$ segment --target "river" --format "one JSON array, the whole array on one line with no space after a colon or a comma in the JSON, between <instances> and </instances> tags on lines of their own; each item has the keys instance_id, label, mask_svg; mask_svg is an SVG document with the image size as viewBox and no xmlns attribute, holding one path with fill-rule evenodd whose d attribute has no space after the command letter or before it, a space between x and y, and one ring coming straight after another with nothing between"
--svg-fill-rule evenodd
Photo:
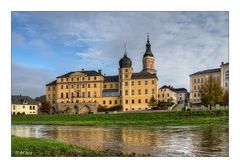
<instances>
[{"instance_id":1,"label":"river","mask_svg":"<svg viewBox=\"0 0 240 168\"><path fill-rule=\"evenodd\" d=\"M71 144L72 144L99 150L109 150L128 154L135 153L136 155L165 156L229 156L229 131L228 126L178 126L156 127L121 127L117 126L111 127L87 126L56 126L34 125L12 125L12 135L23 137L47 138L56 140Z\"/></svg>"}]
</instances>

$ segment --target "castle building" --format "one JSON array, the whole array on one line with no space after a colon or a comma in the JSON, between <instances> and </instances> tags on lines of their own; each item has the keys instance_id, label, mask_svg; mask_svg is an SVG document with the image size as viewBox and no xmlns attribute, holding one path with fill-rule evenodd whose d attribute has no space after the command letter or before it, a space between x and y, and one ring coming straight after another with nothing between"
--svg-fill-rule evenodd
<instances>
[{"instance_id":1,"label":"castle building","mask_svg":"<svg viewBox=\"0 0 240 168\"><path fill-rule=\"evenodd\" d=\"M102 74L101 70L95 71L87 71L85 70L69 72L69 73L56 77L56 80L46 85L46 100L50 103L53 112L63 110L59 108L70 108L70 111L74 113L83 113L91 111L91 105L103 106L107 108L117 106L121 106L123 111L129 111L144 110L149 109L148 103L149 99L153 96L157 99L158 95L158 79L156 74L155 65L155 59L150 47L149 34L147 38L146 50L143 56L143 67L141 72L133 72L132 63L131 59L127 55L126 48L125 51L124 56L120 59L119 64L118 75L112 76L106 76Z\"/></svg>"},{"instance_id":2,"label":"castle building","mask_svg":"<svg viewBox=\"0 0 240 168\"><path fill-rule=\"evenodd\" d=\"M208 80L211 75L215 80L216 80L220 82L221 86L224 90L224 91L228 91L229 89L229 63L226 63L222 62L220 66L220 68L210 69L197 72L190 75L190 103L195 104L201 104L201 96L200 91Z\"/></svg>"}]
</instances>

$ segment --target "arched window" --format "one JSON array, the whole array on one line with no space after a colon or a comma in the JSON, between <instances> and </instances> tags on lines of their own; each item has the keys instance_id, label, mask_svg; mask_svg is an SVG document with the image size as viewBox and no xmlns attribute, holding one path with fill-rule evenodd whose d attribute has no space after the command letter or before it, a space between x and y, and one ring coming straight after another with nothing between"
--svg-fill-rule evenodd
<instances>
[{"instance_id":1,"label":"arched window","mask_svg":"<svg viewBox=\"0 0 240 168\"><path fill-rule=\"evenodd\" d=\"M229 78L229 70L225 71L225 80L228 80Z\"/></svg>"}]
</instances>

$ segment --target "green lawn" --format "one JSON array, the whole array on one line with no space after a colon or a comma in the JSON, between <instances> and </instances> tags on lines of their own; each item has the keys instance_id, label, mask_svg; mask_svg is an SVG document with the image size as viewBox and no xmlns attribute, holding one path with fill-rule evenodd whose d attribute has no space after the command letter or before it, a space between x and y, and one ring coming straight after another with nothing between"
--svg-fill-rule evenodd
<instances>
[{"instance_id":1,"label":"green lawn","mask_svg":"<svg viewBox=\"0 0 240 168\"><path fill-rule=\"evenodd\" d=\"M114 155L108 152L98 151L96 151L85 148L67 144L53 140L41 138L24 138L20 137L12 136L12 156L63 156L110 156Z\"/></svg>"},{"instance_id":2,"label":"green lawn","mask_svg":"<svg viewBox=\"0 0 240 168\"><path fill-rule=\"evenodd\" d=\"M211 125L224 124L224 125L228 124L228 110L218 110L216 111L200 111L168 112L156 112L142 113L138 112L134 113L129 113L107 114L93 114L71 115L40 115L36 116L32 115L22 115L12 116L12 124L21 124L44 125L65 125L88 126L146 126L165 126L198 125Z\"/></svg>"}]
</instances>

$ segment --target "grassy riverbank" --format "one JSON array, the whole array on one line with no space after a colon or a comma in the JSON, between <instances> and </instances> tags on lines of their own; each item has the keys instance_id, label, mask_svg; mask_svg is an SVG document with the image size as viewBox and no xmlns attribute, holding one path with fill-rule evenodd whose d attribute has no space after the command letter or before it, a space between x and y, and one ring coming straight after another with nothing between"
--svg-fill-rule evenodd
<instances>
[{"instance_id":1,"label":"grassy riverbank","mask_svg":"<svg viewBox=\"0 0 240 168\"><path fill-rule=\"evenodd\" d=\"M107 152L100 151L96 151L86 148L76 146L67 144L53 140L41 138L24 138L20 137L12 136L12 156L63 156L113 156L118 154L113 154L106 151Z\"/></svg>"},{"instance_id":2,"label":"grassy riverbank","mask_svg":"<svg viewBox=\"0 0 240 168\"><path fill-rule=\"evenodd\" d=\"M170 126L193 125L213 125L224 124L224 125L228 124L228 110L219 110L215 111L201 111L169 112L156 112L142 113L138 112L134 113L128 113L106 114L93 114L71 115L40 115L36 116L32 115L20 115L12 116L12 124L20 124L43 125L65 125L88 126Z\"/></svg>"}]
</instances>

